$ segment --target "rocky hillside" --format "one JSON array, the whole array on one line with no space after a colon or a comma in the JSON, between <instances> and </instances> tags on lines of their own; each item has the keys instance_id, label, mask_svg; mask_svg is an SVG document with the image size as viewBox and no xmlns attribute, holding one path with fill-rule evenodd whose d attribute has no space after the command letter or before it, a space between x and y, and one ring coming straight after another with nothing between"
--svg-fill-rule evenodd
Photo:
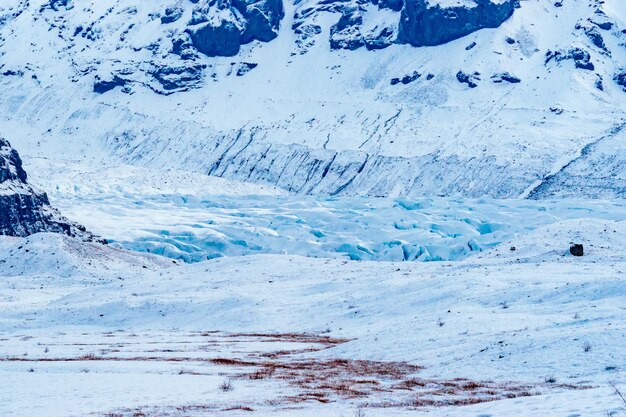
<instances>
[{"instance_id":1,"label":"rocky hillside","mask_svg":"<svg viewBox=\"0 0 626 417\"><path fill-rule=\"evenodd\" d=\"M0 235L4 235L24 237L39 232L51 232L60 233L90 241L98 240L82 226L72 222L63 217L54 209L50 206L47 195L32 188L27 182L27 175L22 166L22 162L18 154L5 139L0 138Z\"/></svg>"},{"instance_id":2,"label":"rocky hillside","mask_svg":"<svg viewBox=\"0 0 626 417\"><path fill-rule=\"evenodd\" d=\"M626 149L626 14L622 0L589 1L557 0L176 0L135 1L8 0L0 6L0 126L28 156L57 156L98 161L108 159L154 168L175 168L244 181L271 184L296 193L329 195L414 196L448 195L545 198L564 195L626 197L625 153Z\"/></svg>"}]
</instances>

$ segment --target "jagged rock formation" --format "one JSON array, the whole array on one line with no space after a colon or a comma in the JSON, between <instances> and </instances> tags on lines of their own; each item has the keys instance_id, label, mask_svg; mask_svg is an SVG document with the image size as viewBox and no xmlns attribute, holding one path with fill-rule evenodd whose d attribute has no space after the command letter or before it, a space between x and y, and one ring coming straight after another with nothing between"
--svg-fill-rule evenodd
<instances>
[{"instance_id":1,"label":"jagged rock formation","mask_svg":"<svg viewBox=\"0 0 626 417\"><path fill-rule=\"evenodd\" d=\"M0 234L4 235L24 237L39 232L53 232L81 238L90 241L97 241L104 243L80 225L72 222L60 215L58 211L51 207L46 193L36 190L27 183L27 175L22 166L22 162L17 152L13 149L8 141L0 138Z\"/></svg>"},{"instance_id":2,"label":"jagged rock formation","mask_svg":"<svg viewBox=\"0 0 626 417\"><path fill-rule=\"evenodd\" d=\"M482 28L494 28L498 27L513 14L515 8L519 6L518 0L502 0L498 1L486 0L467 0L458 5L447 7L440 4L429 4L429 0L406 0L401 14L398 37L399 43L406 43L416 46L436 46L460 38Z\"/></svg>"}]
</instances>

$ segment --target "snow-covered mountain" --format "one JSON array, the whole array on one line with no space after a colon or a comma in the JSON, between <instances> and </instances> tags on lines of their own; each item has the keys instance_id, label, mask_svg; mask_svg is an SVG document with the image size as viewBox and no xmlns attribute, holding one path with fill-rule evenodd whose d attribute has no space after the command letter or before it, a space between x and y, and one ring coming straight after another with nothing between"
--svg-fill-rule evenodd
<instances>
[{"instance_id":1,"label":"snow-covered mountain","mask_svg":"<svg viewBox=\"0 0 626 417\"><path fill-rule=\"evenodd\" d=\"M558 0L406 0L402 2L386 0L219 1L161 0L150 1L5 0L0 7L0 130L28 158L37 156L103 160L110 159L156 169L171 168L278 186L297 193L341 195L448 195L544 198L554 196L624 197L626 193L626 9L622 0L590 1Z\"/></svg>"}]
</instances>

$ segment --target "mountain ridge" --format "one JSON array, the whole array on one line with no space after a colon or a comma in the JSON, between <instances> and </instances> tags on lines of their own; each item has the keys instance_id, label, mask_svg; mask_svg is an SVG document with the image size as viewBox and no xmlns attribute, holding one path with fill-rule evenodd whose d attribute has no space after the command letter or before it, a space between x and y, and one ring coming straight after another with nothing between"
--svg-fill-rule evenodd
<instances>
[{"instance_id":1,"label":"mountain ridge","mask_svg":"<svg viewBox=\"0 0 626 417\"><path fill-rule=\"evenodd\" d=\"M128 15L128 0L118 0L108 8L94 3L81 9L39 10L41 1L32 3L17 17L8 19L0 31L3 40L0 61L5 96L0 99L1 126L12 133L16 125L29 127L9 138L30 157L66 154L77 159L112 158L119 162L155 168L180 169L233 179L268 184L304 194L393 196L458 195L469 197L521 197L553 172L626 119L626 95L618 81L626 58L624 13L617 1L582 3L527 0L498 28L480 30L440 46L426 47L392 44L383 49L331 49L331 31L344 12L318 10L293 29L310 3L284 4L285 14L276 38L267 43L256 41L242 46L236 57L206 57L187 42L177 43L192 15L192 3L161 1L135 8L135 14ZM605 183L602 195L624 197L622 174L576 185L577 195L596 196L597 181ZM622 152L622 132L615 133L615 150L587 154L577 162L590 171L606 165ZM367 14L379 28L396 19L398 11L368 3ZM166 7L179 4L184 14L173 23L160 23ZM297 29L306 24L320 26L304 42ZM32 25L34 45L21 36L25 24ZM103 94L94 93L93 88L99 81L105 87ZM84 31L72 36L79 25Z\"/></svg>"}]
</instances>

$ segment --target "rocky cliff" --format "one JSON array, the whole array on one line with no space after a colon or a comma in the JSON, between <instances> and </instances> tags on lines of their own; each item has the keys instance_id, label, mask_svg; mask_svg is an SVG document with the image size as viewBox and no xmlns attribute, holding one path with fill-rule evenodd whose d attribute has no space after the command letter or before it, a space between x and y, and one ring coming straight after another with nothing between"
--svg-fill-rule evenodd
<instances>
[{"instance_id":1,"label":"rocky cliff","mask_svg":"<svg viewBox=\"0 0 626 417\"><path fill-rule=\"evenodd\" d=\"M9 142L0 137L0 235L25 236L40 232L53 232L81 238L90 241L99 241L104 243L80 225L70 221L62 216L58 211L51 207L46 193L36 190L27 183L27 175L22 166L22 162L16 150L12 148Z\"/></svg>"},{"instance_id":2,"label":"rocky cliff","mask_svg":"<svg viewBox=\"0 0 626 417\"><path fill-rule=\"evenodd\" d=\"M485 0L475 0L458 2L454 5L429 4L429 0L405 0L401 15L398 36L398 41L416 46L436 46L462 37L483 28L497 28L513 14L515 8L519 6L518 0L503 0L499 1Z\"/></svg>"}]
</instances>

